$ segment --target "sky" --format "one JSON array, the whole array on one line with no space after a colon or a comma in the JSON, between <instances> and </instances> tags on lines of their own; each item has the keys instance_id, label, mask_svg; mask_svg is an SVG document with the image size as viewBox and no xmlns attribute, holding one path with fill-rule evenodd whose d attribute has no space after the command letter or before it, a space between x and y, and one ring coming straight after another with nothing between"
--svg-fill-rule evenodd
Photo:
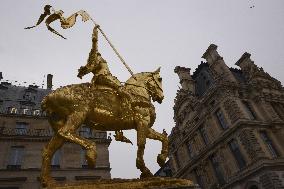
<instances>
[{"instance_id":1,"label":"sky","mask_svg":"<svg viewBox=\"0 0 284 189\"><path fill-rule=\"evenodd\" d=\"M34 25L42 12L45 4L50 4L57 10L62 9L66 17L77 11L82 9L88 12L101 27L130 67L134 73L156 70L160 65L165 98L162 104L155 103L157 118L153 128L159 132L164 129L169 133L174 126L173 111L174 99L180 82L174 71L175 66L182 66L191 68L191 74L195 70L200 62L204 61L201 57L210 44L217 44L219 53L229 67L235 67L235 63L245 51L252 54L251 59L260 67L283 83L284 79L284 0L278 0L178 0L82 0L59 0L55 1L15 0L0 0L0 70L3 74L4 80L15 81L20 81L23 85L34 84L45 87L45 76L49 73L54 75L53 81L54 89L60 86L76 83L87 82L91 80L91 74L81 80L76 77L78 68L86 63L91 46L91 36L93 25L90 21L84 23L79 19L74 27L65 31L56 23L52 23L53 27L67 38L67 41L48 31L45 25L43 24L31 30L24 30L25 27ZM109 146L110 153L111 173L113 178L137 178L140 174L135 165L137 146L114 141ZM112 74L117 76L121 81L125 81L131 76L102 36L99 36L99 50L108 63ZM161 148L161 144L156 141L147 140L144 157L146 164L154 174L159 168L155 159ZM126 136L136 144L136 131L126 131Z\"/></svg>"}]
</instances>

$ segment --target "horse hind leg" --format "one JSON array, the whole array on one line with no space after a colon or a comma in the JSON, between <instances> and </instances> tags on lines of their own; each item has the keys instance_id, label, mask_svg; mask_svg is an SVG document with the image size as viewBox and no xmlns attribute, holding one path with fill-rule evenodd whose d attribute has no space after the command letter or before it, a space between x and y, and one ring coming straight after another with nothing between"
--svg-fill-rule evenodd
<instances>
[{"instance_id":1,"label":"horse hind leg","mask_svg":"<svg viewBox=\"0 0 284 189\"><path fill-rule=\"evenodd\" d=\"M161 152L157 157L157 162L161 168L162 167L165 165L166 158L168 157L168 138L166 134L163 134L159 133L153 129L151 128L149 128L148 131L147 138L153 139L154 140L158 140L162 142L162 148Z\"/></svg>"},{"instance_id":2,"label":"horse hind leg","mask_svg":"<svg viewBox=\"0 0 284 189\"><path fill-rule=\"evenodd\" d=\"M63 127L58 130L58 134L65 140L75 143L81 146L86 149L86 157L89 167L95 167L96 158L97 154L96 151L96 147L95 143L91 141L81 137L76 134L75 134L77 129L78 129L84 120L85 118L86 113L84 112L76 112L70 115L69 115Z\"/></svg>"},{"instance_id":3,"label":"horse hind leg","mask_svg":"<svg viewBox=\"0 0 284 189\"><path fill-rule=\"evenodd\" d=\"M46 146L44 147L42 155L42 163L41 174L40 179L43 187L48 187L48 185L52 185L55 182L50 175L50 168L51 160L54 154L63 144L64 140L60 137L58 135L54 135Z\"/></svg>"}]
</instances>

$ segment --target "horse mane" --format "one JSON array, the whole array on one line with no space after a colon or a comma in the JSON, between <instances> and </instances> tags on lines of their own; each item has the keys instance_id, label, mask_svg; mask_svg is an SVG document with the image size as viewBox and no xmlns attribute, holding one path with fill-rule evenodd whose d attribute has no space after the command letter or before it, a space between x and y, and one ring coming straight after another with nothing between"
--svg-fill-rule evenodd
<instances>
[{"instance_id":1,"label":"horse mane","mask_svg":"<svg viewBox=\"0 0 284 189\"><path fill-rule=\"evenodd\" d=\"M134 74L134 76L132 76L124 83L133 83L137 82L137 80L135 80L143 76L144 77L147 75L153 73L151 72L142 72Z\"/></svg>"}]
</instances>

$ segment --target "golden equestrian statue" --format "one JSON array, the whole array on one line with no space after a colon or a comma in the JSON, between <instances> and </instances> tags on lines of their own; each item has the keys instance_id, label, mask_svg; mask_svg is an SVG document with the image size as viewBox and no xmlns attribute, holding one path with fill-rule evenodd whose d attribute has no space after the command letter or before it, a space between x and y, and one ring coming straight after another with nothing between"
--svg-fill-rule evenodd
<instances>
[{"instance_id":1,"label":"golden equestrian statue","mask_svg":"<svg viewBox=\"0 0 284 189\"><path fill-rule=\"evenodd\" d=\"M145 165L143 157L146 142L146 138L162 141L162 148L161 153L157 156L157 161L160 166L163 166L168 155L168 140L167 135L156 132L152 127L156 119L155 108L150 99L161 103L164 97L162 87L162 79L159 74L160 69L153 72L144 72L135 74L122 85L119 80L110 73L107 63L101 56L97 49L98 31L99 26L95 24L92 37L92 48L89 54L87 64L79 69L78 75L79 79L90 72L94 75L90 83L74 84L57 89L45 97L42 102L42 108L46 113L50 124L54 131L54 135L43 151L43 157L41 177L42 185L46 186L52 183L53 181L50 175L50 164L54 153L66 142L72 142L78 144L86 149L86 158L89 166L94 168L97 154L95 142L86 139L76 134L77 130L83 123L93 129L104 131L116 131L116 140L128 142L121 131L133 129L137 130L137 142L138 148L136 162L136 166L141 172L141 178L149 177L153 176L149 169Z\"/></svg>"},{"instance_id":2,"label":"golden equestrian statue","mask_svg":"<svg viewBox=\"0 0 284 189\"><path fill-rule=\"evenodd\" d=\"M77 130L83 123L92 129L104 131L115 131L115 140L130 143L132 142L124 136L122 130L136 129L137 133L137 149L136 166L141 172L140 178L145 178L154 177L145 164L143 157L147 138L162 141L162 148L160 153L157 157L157 163L162 167L165 163L168 153L168 138L166 132L160 133L152 129L156 117L155 108L151 100L161 103L164 98L162 86L162 79L159 74L160 68L152 72L143 72L134 74L127 65L107 38L101 29L89 16L85 11L80 11L72 15L67 19L62 16L63 11L54 11L51 15L51 5L46 5L44 9L45 11L40 17L36 25L24 29L30 29L40 24L46 16L50 15L46 20L46 24L49 30L63 38L65 38L49 26L52 20L60 19L63 29L67 26L72 27L75 23L77 15L81 15L84 21L91 19L95 24L92 36L92 47L86 65L79 68L77 77L81 78L88 73L92 73L93 77L90 83L74 84L62 87L55 90L45 97L42 102L42 110L46 112L49 123L54 131L54 135L46 146L44 147L42 157L41 182L43 187L53 186L55 182L52 178L50 168L51 160L55 152L66 142L70 142L75 143L83 147L86 151L86 159L89 166L94 167L96 163L96 158L97 154L95 142L82 137L77 134ZM102 57L98 50L98 31L101 32L132 76L123 84L115 77L110 73L107 62ZM192 182L187 180L177 179L164 180L161 177L157 180L150 180L146 181L138 180L134 182L134 188L144 188L147 186L160 184L167 184L173 186L174 182L178 186L192 184ZM118 185L124 183L120 183L115 186L119 189ZM124 185L119 188L125 188Z\"/></svg>"}]
</instances>

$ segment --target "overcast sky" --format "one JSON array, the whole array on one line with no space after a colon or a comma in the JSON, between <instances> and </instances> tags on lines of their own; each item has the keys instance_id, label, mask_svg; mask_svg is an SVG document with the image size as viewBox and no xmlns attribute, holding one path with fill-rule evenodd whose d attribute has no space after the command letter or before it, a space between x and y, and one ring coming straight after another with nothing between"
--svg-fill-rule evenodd
<instances>
[{"instance_id":1,"label":"overcast sky","mask_svg":"<svg viewBox=\"0 0 284 189\"><path fill-rule=\"evenodd\" d=\"M63 9L65 17L81 9L85 10L97 21L134 72L153 71L161 65L165 98L162 104L156 104L157 118L153 128L160 132L165 128L169 134L174 125L172 109L175 95L179 85L178 76L172 71L177 65L192 68L191 74L202 60L200 57L211 43L218 45L218 51L229 67L235 67L235 63L245 51L252 54L251 58L266 71L283 83L284 75L284 0L160 0L76 0L46 1L24 0L0 0L0 72L3 72L4 79L21 81L30 84L35 83L41 87L45 75L49 73L54 75L54 88L70 84L90 81L91 75L81 80L76 77L78 68L86 63L91 46L91 35L93 26L91 22L83 23L79 19L73 28L66 30L61 29L57 23L52 26L69 40L65 40L48 31L44 24L31 30L24 30L25 27L34 25L42 12L45 4L50 4L56 9ZM136 151L136 145L132 146L128 144L113 141L110 146L110 157L112 177L132 178L138 177L140 174L135 165ZM105 40L100 36L99 45L100 51L109 64L112 73L122 81L128 80L130 75ZM156 157L161 147L160 143L147 140L145 159L150 169L154 174L159 168L156 162ZM132 131L126 134L136 144L136 132Z\"/></svg>"}]
</instances>

